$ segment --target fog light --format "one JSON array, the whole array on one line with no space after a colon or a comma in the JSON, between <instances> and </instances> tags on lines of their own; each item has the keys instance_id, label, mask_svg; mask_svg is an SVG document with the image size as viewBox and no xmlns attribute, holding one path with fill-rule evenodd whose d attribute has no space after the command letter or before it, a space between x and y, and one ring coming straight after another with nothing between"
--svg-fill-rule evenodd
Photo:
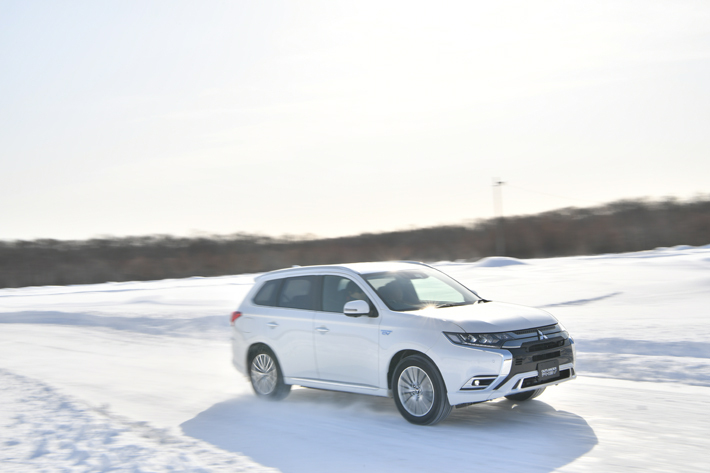
<instances>
[{"instance_id":1,"label":"fog light","mask_svg":"<svg viewBox=\"0 0 710 473\"><path fill-rule=\"evenodd\" d=\"M478 386L480 385L480 381L478 380L474 380L473 383L474 386Z\"/></svg>"}]
</instances>

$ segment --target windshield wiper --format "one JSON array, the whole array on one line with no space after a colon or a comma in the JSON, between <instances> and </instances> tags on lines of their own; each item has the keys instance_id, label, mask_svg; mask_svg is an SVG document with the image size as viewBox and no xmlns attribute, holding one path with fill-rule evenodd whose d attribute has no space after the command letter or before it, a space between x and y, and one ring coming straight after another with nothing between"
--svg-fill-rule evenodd
<instances>
[{"instance_id":1,"label":"windshield wiper","mask_svg":"<svg viewBox=\"0 0 710 473\"><path fill-rule=\"evenodd\" d=\"M436 308L443 308L460 306L473 304L473 302L460 302L458 303L445 303L437 305L436 304Z\"/></svg>"}]
</instances>

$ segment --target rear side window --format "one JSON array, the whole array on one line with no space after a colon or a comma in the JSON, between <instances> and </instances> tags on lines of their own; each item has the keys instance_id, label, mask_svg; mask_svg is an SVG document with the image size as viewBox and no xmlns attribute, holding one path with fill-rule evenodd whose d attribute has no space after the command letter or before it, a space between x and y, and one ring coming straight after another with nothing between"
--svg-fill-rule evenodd
<instances>
[{"instance_id":1,"label":"rear side window","mask_svg":"<svg viewBox=\"0 0 710 473\"><path fill-rule=\"evenodd\" d=\"M316 310L316 288L317 277L313 276L305 276L301 277L287 278L283 280L283 284L278 299L278 307L312 310Z\"/></svg>"},{"instance_id":2,"label":"rear side window","mask_svg":"<svg viewBox=\"0 0 710 473\"><path fill-rule=\"evenodd\" d=\"M264 285L257 293L253 300L255 304L259 305L270 306L276 306L276 297L278 293L278 290L282 282L281 278L276 280L268 281Z\"/></svg>"}]
</instances>

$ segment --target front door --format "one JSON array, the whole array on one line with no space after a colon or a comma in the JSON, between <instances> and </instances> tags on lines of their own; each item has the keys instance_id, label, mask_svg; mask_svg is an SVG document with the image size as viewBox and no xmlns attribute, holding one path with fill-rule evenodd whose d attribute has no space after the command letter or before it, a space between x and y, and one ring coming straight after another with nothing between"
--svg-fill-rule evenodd
<instances>
[{"instance_id":1,"label":"front door","mask_svg":"<svg viewBox=\"0 0 710 473\"><path fill-rule=\"evenodd\" d=\"M349 300L366 300L372 308L372 304L358 284L348 278L337 276L324 276L321 311L316 312L314 321L316 356L319 378L323 381L372 387L378 387L379 353L379 331L380 317L373 318L368 316L350 317L343 314L343 307Z\"/></svg>"}]
</instances>

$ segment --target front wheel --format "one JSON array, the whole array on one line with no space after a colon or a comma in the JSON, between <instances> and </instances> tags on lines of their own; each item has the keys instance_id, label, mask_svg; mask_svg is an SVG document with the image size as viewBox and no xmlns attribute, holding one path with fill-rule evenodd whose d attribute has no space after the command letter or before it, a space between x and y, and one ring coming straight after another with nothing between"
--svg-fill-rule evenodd
<instances>
[{"instance_id":1,"label":"front wheel","mask_svg":"<svg viewBox=\"0 0 710 473\"><path fill-rule=\"evenodd\" d=\"M249 364L249 375L254 392L259 397L271 400L279 400L284 398L290 393L291 385L284 384L282 374L277 360L272 351L266 347L260 347L255 352L251 358Z\"/></svg>"},{"instance_id":2,"label":"front wheel","mask_svg":"<svg viewBox=\"0 0 710 473\"><path fill-rule=\"evenodd\" d=\"M409 422L420 425L433 425L443 420L450 414L452 407L448 401L446 387L436 366L428 359L419 355L413 355L401 360L394 371L392 382L392 387L395 403L401 415Z\"/></svg>"},{"instance_id":3,"label":"front wheel","mask_svg":"<svg viewBox=\"0 0 710 473\"><path fill-rule=\"evenodd\" d=\"M546 388L542 388L534 390L527 391L520 393L505 396L508 400L520 402L530 400L535 398L542 394Z\"/></svg>"}]
</instances>

